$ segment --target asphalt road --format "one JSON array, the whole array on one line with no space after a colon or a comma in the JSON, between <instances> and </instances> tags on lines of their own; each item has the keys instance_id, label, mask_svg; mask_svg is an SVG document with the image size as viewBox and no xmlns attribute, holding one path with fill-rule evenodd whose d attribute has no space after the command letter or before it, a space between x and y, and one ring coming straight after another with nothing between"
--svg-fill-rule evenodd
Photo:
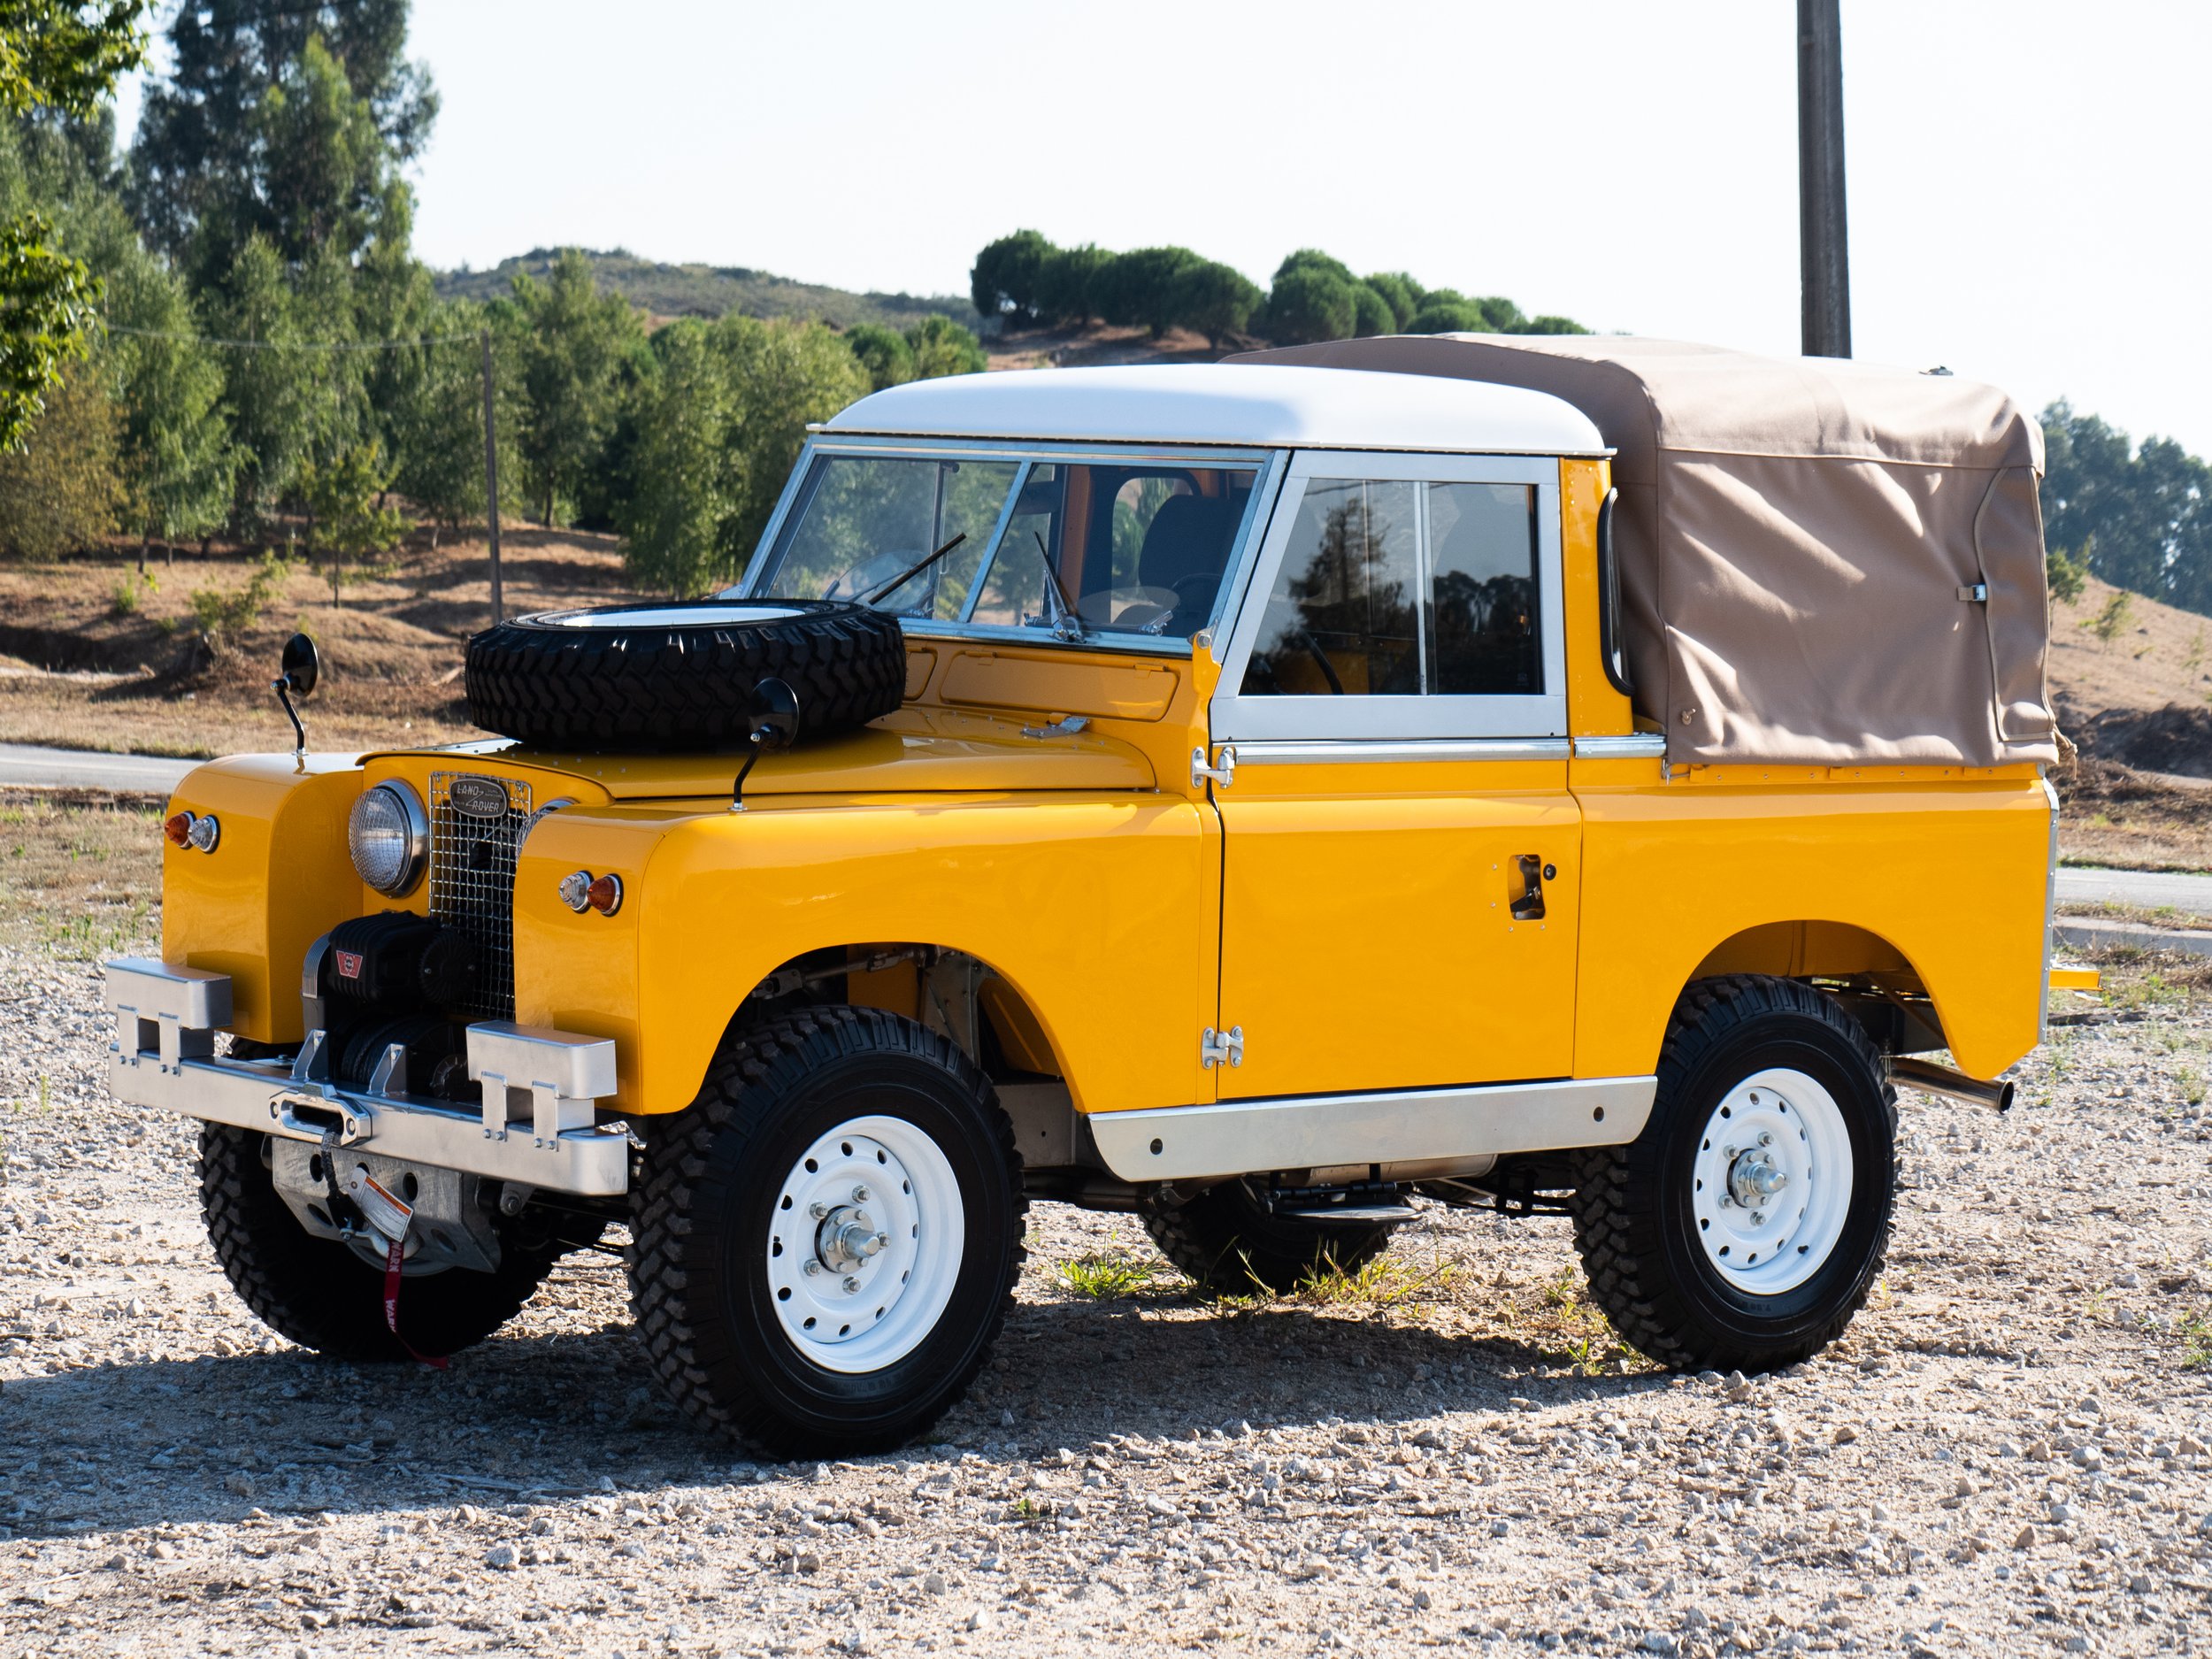
<instances>
[{"instance_id":1,"label":"asphalt road","mask_svg":"<svg viewBox=\"0 0 2212 1659\"><path fill-rule=\"evenodd\" d=\"M2167 906L2197 916L2212 916L2212 875L2105 870L2092 868L2061 868L2056 876L2056 896L2062 901L2122 903L2154 909Z\"/></svg>"},{"instance_id":2,"label":"asphalt road","mask_svg":"<svg viewBox=\"0 0 2212 1659\"><path fill-rule=\"evenodd\" d=\"M112 754L0 743L0 787L10 784L167 793L197 762L164 757ZM2082 868L2062 868L2057 874L2057 895L2061 900L2125 903L2151 909L2168 905L2193 915L2212 916L2212 876Z\"/></svg>"},{"instance_id":3,"label":"asphalt road","mask_svg":"<svg viewBox=\"0 0 2212 1659\"><path fill-rule=\"evenodd\" d=\"M0 785L40 786L166 794L199 762L172 758L52 749L0 742Z\"/></svg>"}]
</instances>

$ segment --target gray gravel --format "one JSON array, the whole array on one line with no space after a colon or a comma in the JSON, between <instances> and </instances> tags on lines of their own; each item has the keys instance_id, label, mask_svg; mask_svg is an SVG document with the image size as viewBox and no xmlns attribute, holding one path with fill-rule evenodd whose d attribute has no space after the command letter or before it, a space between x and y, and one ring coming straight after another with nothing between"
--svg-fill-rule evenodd
<instances>
[{"instance_id":1,"label":"gray gravel","mask_svg":"<svg viewBox=\"0 0 2212 1659\"><path fill-rule=\"evenodd\" d=\"M1910 1181L1887 1283L1842 1344L1793 1373L1751 1381L1627 1371L1577 1299L1567 1226L1432 1213L1402 1236L1371 1297L1209 1309L1171 1287L1100 1302L1072 1294L1059 1269L1087 1254L1149 1259L1129 1222L1039 1205L1032 1265L995 1369L926 1448L835 1466L758 1467L691 1434L659 1401L633 1343L617 1265L574 1257L509 1331L438 1373L328 1364L273 1339L243 1313L211 1263L196 1211L186 1125L140 1118L106 1102L96 979L88 968L0 956L7 1151L0 1229L0 1655L540 1652L580 1655L1138 1651L1723 1653L2139 1654L2203 1651L2212 1578L2212 1375L2188 1364L2212 1295L2212 1119L2189 1101L2212 1067L2212 1018L2172 1014L2076 1030L2021 1071L2023 1103L2008 1120L1909 1098Z\"/></svg>"}]
</instances>

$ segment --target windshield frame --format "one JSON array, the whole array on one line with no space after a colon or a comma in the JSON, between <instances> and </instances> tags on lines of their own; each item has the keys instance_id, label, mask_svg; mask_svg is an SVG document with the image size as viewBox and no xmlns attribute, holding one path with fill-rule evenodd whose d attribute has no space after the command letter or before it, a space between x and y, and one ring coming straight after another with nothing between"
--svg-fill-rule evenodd
<instances>
[{"instance_id":1,"label":"windshield frame","mask_svg":"<svg viewBox=\"0 0 2212 1659\"><path fill-rule=\"evenodd\" d=\"M1209 617L1199 633L1208 634L1217 653L1255 557L1261 528L1269 521L1292 452L1287 448L1005 440L893 438L818 433L809 435L740 580L718 596L749 599L759 597L771 555L803 495L816 459L823 456L988 460L1018 464L1016 480L1001 508L975 579L978 590L1008 524L1028 463L1160 464L1248 467L1256 473ZM1048 629L893 613L909 635L1188 657L1192 639L1180 634L1156 636L1094 626L1079 640L1062 638Z\"/></svg>"}]
</instances>

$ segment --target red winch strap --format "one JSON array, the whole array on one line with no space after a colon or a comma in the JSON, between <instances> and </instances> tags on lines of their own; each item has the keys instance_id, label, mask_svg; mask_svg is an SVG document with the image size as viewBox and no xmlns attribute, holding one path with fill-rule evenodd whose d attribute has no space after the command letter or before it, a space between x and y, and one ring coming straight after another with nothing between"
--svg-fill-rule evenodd
<instances>
[{"instance_id":1,"label":"red winch strap","mask_svg":"<svg viewBox=\"0 0 2212 1659\"><path fill-rule=\"evenodd\" d=\"M411 1356L426 1365L442 1371L448 1368L448 1359L421 1355L398 1331L397 1314L404 1256L403 1240L391 1240L388 1245L384 1282L383 1306L388 1328Z\"/></svg>"}]
</instances>

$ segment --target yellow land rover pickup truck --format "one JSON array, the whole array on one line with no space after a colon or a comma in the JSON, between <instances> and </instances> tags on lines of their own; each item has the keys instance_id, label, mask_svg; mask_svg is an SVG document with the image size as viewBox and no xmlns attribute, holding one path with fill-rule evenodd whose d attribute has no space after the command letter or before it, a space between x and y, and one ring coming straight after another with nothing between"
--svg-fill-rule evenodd
<instances>
[{"instance_id":1,"label":"yellow land rover pickup truck","mask_svg":"<svg viewBox=\"0 0 2212 1659\"><path fill-rule=\"evenodd\" d=\"M2037 428L1999 393L1957 379L1632 340L1461 337L1356 341L1217 364L971 376L879 392L813 432L741 586L725 595L509 620L469 642L466 691L487 741L367 754L240 756L191 772L166 821L163 958L109 964L116 1096L201 1119L200 1182L213 1247L243 1299L285 1337L346 1359L445 1355L497 1330L565 1251L622 1225L641 1335L669 1391L699 1423L780 1454L884 1448L924 1428L967 1387L1002 1325L1033 1199L1135 1212L1179 1268L1228 1292L1373 1257L1418 1202L1570 1215L1595 1294L1628 1342L1671 1366L1771 1368L1816 1353L1862 1306L1885 1257L1895 1179L1895 1084L2003 1106L2002 1072L2039 1038L2054 830ZM287 655L286 700L312 687L311 649Z\"/></svg>"}]
</instances>

